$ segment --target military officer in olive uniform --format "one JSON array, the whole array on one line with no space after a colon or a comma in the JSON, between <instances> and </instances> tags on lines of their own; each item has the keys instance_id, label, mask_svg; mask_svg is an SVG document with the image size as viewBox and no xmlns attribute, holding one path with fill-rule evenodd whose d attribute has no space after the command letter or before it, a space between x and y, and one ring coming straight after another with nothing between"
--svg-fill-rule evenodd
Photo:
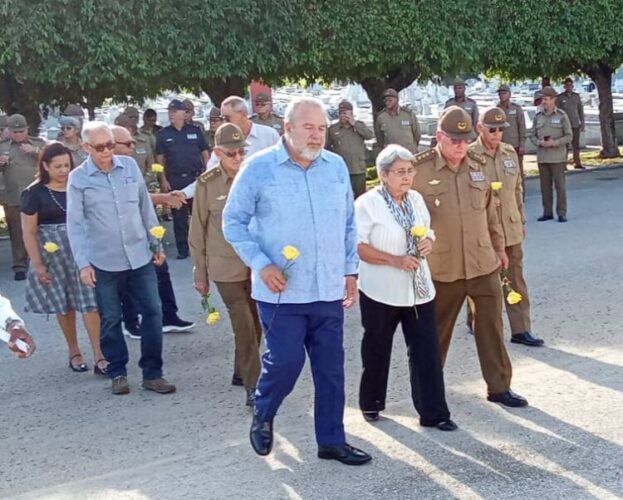
<instances>
[{"instance_id":1,"label":"military officer in olive uniform","mask_svg":"<svg viewBox=\"0 0 623 500\"><path fill-rule=\"evenodd\" d=\"M258 124L268 126L275 129L282 136L284 132L284 123L283 119L272 111L272 102L268 94L264 93L258 93L255 99L255 108L258 112L250 117L251 121Z\"/></svg>"},{"instance_id":2,"label":"military officer in olive uniform","mask_svg":"<svg viewBox=\"0 0 623 500\"><path fill-rule=\"evenodd\" d=\"M446 101L444 108L447 108L451 106L458 106L465 110L470 116L473 124L477 123L478 119L478 109L476 101L470 98L465 96L466 84L462 79L456 79L453 85L454 97Z\"/></svg>"},{"instance_id":3,"label":"military officer in olive uniform","mask_svg":"<svg viewBox=\"0 0 623 500\"><path fill-rule=\"evenodd\" d=\"M585 121L583 104L579 94L573 91L573 80L567 77L564 82L565 91L558 95L556 102L558 108L566 112L570 122L572 130L572 137L571 146L573 154L574 169L584 169L581 163L580 152L580 134L585 130Z\"/></svg>"},{"instance_id":4,"label":"military officer in olive uniform","mask_svg":"<svg viewBox=\"0 0 623 500\"><path fill-rule=\"evenodd\" d=\"M220 108L213 106L209 112L209 128L205 131L204 136L208 145L210 153L213 151L215 144L214 136L216 131L224 122L223 117L222 119Z\"/></svg>"},{"instance_id":5,"label":"military officer in olive uniform","mask_svg":"<svg viewBox=\"0 0 623 500\"><path fill-rule=\"evenodd\" d=\"M202 133L205 133L205 127L203 123L194 119L195 113L194 103L189 99L185 99L182 101L182 105L185 112L185 122L187 125L191 125L196 127L200 129Z\"/></svg>"},{"instance_id":6,"label":"military officer in olive uniform","mask_svg":"<svg viewBox=\"0 0 623 500\"><path fill-rule=\"evenodd\" d=\"M0 142L0 171L3 176L5 187L2 203L10 236L12 254L14 277L16 281L26 280L27 254L23 242L20 209L20 197L23 190L32 183L37 172L37 156L40 150L46 143L41 138L28 136L28 126L25 117L20 114L13 114L8 119L9 138Z\"/></svg>"},{"instance_id":7,"label":"military officer in olive uniform","mask_svg":"<svg viewBox=\"0 0 623 500\"><path fill-rule=\"evenodd\" d=\"M504 128L502 142L512 145L517 153L522 180L524 175L523 168L523 159L525 152L525 145L526 133L525 118L523 108L510 100L511 94L511 90L509 85L504 84L499 87L498 91L499 101L497 106L504 110L508 127Z\"/></svg>"},{"instance_id":8,"label":"military officer in olive uniform","mask_svg":"<svg viewBox=\"0 0 623 500\"><path fill-rule=\"evenodd\" d=\"M374 132L370 129L361 121L355 121L353 114L353 106L349 101L345 100L338 104L339 120L330 126L327 133L327 138L326 149L330 150L339 155L343 158L349 170L351 183L355 198L365 193L366 189L366 178L365 145L364 141L374 138Z\"/></svg>"},{"instance_id":9,"label":"military officer in olive uniform","mask_svg":"<svg viewBox=\"0 0 623 500\"><path fill-rule=\"evenodd\" d=\"M389 144L397 144L403 146L412 153L416 153L421 136L419 124L416 115L408 109L399 106L399 95L396 90L389 88L383 94L383 99L385 107L377 116L374 125L377 144L379 151Z\"/></svg>"},{"instance_id":10,"label":"military officer in olive uniform","mask_svg":"<svg viewBox=\"0 0 623 500\"><path fill-rule=\"evenodd\" d=\"M159 174L152 173L152 165L155 160L155 137L149 133L137 128L134 120L131 116L124 113L118 116L115 120L115 125L121 126L129 131L132 137L132 144L124 142L123 145L129 148L133 145L133 154L131 155L136 161L143 175L146 184L150 193L160 193Z\"/></svg>"},{"instance_id":11,"label":"military officer in olive uniform","mask_svg":"<svg viewBox=\"0 0 623 500\"><path fill-rule=\"evenodd\" d=\"M476 311L474 334L482 372L487 385L488 400L512 407L526 406L527 401L510 390L512 367L504 344L502 314L502 293L499 274L500 266L508 266L503 232L490 189L490 182L484 169L487 160L481 155L468 151L468 144L476 137L469 114L459 107L453 106L444 111L438 123L437 146L416 156L413 162L417 170L412 187L422 195L431 216L431 228L435 231L436 241L433 251L428 257L436 292L436 315L442 359L445 363L456 319L467 296L474 300Z\"/></svg>"},{"instance_id":12,"label":"military officer in olive uniform","mask_svg":"<svg viewBox=\"0 0 623 500\"><path fill-rule=\"evenodd\" d=\"M511 305L504 301L511 330L511 342L532 346L540 346L545 343L531 333L530 303L527 285L523 273L523 253L522 244L525 234L525 221L523 189L518 157L513 146L503 142L503 133L510 125L502 108L494 107L482 114L478 126L479 138L469 146L469 150L482 156L486 161L484 168L485 174L490 182L502 182L502 188L494 199L504 235L505 243L505 251L509 261L508 274L514 290L521 294L523 298L521 302Z\"/></svg>"},{"instance_id":13,"label":"military officer in olive uniform","mask_svg":"<svg viewBox=\"0 0 623 500\"><path fill-rule=\"evenodd\" d=\"M251 296L251 286L250 271L238 256L231 245L225 240L222 230L222 213L233 181L245 156L245 149L248 145L240 128L231 123L225 123L216 131L214 152L220 161L216 166L200 175L197 180L188 241L194 264L194 286L202 296L210 292L209 281L215 282L219 293L227 309L235 336L235 356L236 374L240 377L247 392L247 406L253 406L255 389L260 371L259 342L261 331L256 305Z\"/></svg>"},{"instance_id":14,"label":"military officer in olive uniform","mask_svg":"<svg viewBox=\"0 0 623 500\"><path fill-rule=\"evenodd\" d=\"M556 210L559 222L567 222L567 208L565 176L567 153L567 145L572 141L572 130L570 121L566 113L556 107L556 99L558 95L552 87L544 87L542 91L542 109L535 115L531 137L537 145L537 156L543 207L543 215L536 220L541 221L553 220L553 186L555 187L557 197Z\"/></svg>"}]
</instances>

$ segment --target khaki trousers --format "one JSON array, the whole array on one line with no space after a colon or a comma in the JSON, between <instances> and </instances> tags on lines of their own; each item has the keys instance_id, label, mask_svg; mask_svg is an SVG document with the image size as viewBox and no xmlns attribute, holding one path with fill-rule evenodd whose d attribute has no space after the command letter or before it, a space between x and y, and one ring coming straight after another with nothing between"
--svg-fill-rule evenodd
<instances>
[{"instance_id":1,"label":"khaki trousers","mask_svg":"<svg viewBox=\"0 0 623 500\"><path fill-rule=\"evenodd\" d=\"M446 359L456 321L466 297L471 298L475 304L474 333L481 370L486 383L489 394L496 394L509 390L512 376L512 366L505 347L503 336L503 326L501 314L502 308L502 296L498 271L491 274L466 280L459 280L448 283L435 281L436 294L436 315L442 361L444 365Z\"/></svg>"},{"instance_id":2,"label":"khaki trousers","mask_svg":"<svg viewBox=\"0 0 623 500\"><path fill-rule=\"evenodd\" d=\"M511 305L504 299L504 303L511 330L511 334L516 334L531 331L530 303L527 285L523 272L523 252L521 243L513 246L506 247L505 251L509 259L508 273L513 289L522 295L523 299L517 304ZM473 329L474 313L475 305L472 299L468 298L468 306L467 310L468 316L467 322ZM502 294L505 295L505 289Z\"/></svg>"},{"instance_id":3,"label":"khaki trousers","mask_svg":"<svg viewBox=\"0 0 623 500\"><path fill-rule=\"evenodd\" d=\"M219 293L227 309L234 333L235 349L235 374L242 378L245 389L252 389L256 387L260 371L259 340L261 336L261 328L255 302L251 297L251 280L239 282L216 282Z\"/></svg>"},{"instance_id":4,"label":"khaki trousers","mask_svg":"<svg viewBox=\"0 0 623 500\"><path fill-rule=\"evenodd\" d=\"M573 162L575 166L581 166L580 149L580 137L581 131L580 126L576 128L572 128L572 136L571 147L573 155Z\"/></svg>"},{"instance_id":5,"label":"khaki trousers","mask_svg":"<svg viewBox=\"0 0 623 500\"><path fill-rule=\"evenodd\" d=\"M27 253L24 246L21 222L21 214L19 206L3 205L10 238L12 255L12 268L14 272L26 271L27 265Z\"/></svg>"},{"instance_id":6,"label":"khaki trousers","mask_svg":"<svg viewBox=\"0 0 623 500\"><path fill-rule=\"evenodd\" d=\"M543 215L548 216L553 216L553 187L555 187L557 200L556 207L557 216L566 216L567 210L566 190L565 177L566 163L538 163L543 210Z\"/></svg>"},{"instance_id":7,"label":"khaki trousers","mask_svg":"<svg viewBox=\"0 0 623 500\"><path fill-rule=\"evenodd\" d=\"M524 154L520 154L519 149L519 147L514 147L518 157L522 183L523 193L523 198L525 201L525 186L524 171L523 162Z\"/></svg>"}]
</instances>

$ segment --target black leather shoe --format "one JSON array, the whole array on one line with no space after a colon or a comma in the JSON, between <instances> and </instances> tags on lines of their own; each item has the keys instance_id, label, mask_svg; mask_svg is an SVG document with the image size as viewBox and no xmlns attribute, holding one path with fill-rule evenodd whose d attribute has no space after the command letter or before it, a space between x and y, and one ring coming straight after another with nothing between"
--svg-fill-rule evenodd
<instances>
[{"instance_id":1,"label":"black leather shoe","mask_svg":"<svg viewBox=\"0 0 623 500\"><path fill-rule=\"evenodd\" d=\"M266 456L271 452L273 444L273 421L264 422L260 422L255 415L252 421L250 432L250 439L251 445L256 453L262 456Z\"/></svg>"},{"instance_id":2,"label":"black leather shoe","mask_svg":"<svg viewBox=\"0 0 623 500\"><path fill-rule=\"evenodd\" d=\"M362 465L369 462L372 458L370 455L359 449L346 443L342 446L331 447L319 446L318 451L318 458L325 459L331 459L336 460L346 465Z\"/></svg>"},{"instance_id":3,"label":"black leather shoe","mask_svg":"<svg viewBox=\"0 0 623 500\"><path fill-rule=\"evenodd\" d=\"M516 334L512 334L511 339L511 343L522 344L528 346L536 347L544 345L544 341L534 336L529 330L525 332Z\"/></svg>"},{"instance_id":4,"label":"black leather shoe","mask_svg":"<svg viewBox=\"0 0 623 500\"><path fill-rule=\"evenodd\" d=\"M575 164L574 169L579 169L584 170L587 168L585 167L584 166L580 164L581 165L576 165Z\"/></svg>"},{"instance_id":5,"label":"black leather shoe","mask_svg":"<svg viewBox=\"0 0 623 500\"><path fill-rule=\"evenodd\" d=\"M435 427L442 431L453 431L459 428L450 418L446 420L436 421L435 422L429 421L424 421L420 420L420 425L424 427Z\"/></svg>"},{"instance_id":6,"label":"black leather shoe","mask_svg":"<svg viewBox=\"0 0 623 500\"><path fill-rule=\"evenodd\" d=\"M563 223L567 222L569 220L564 216L559 216L558 218L558 222Z\"/></svg>"},{"instance_id":7,"label":"black leather shoe","mask_svg":"<svg viewBox=\"0 0 623 500\"><path fill-rule=\"evenodd\" d=\"M496 394L489 394L486 399L491 402L499 403L505 406L510 407L523 407L528 405L528 401L526 399L510 390L504 392Z\"/></svg>"},{"instance_id":8,"label":"black leather shoe","mask_svg":"<svg viewBox=\"0 0 623 500\"><path fill-rule=\"evenodd\" d=\"M188 258L189 256L189 254L178 254L176 258L178 260L184 260Z\"/></svg>"},{"instance_id":9,"label":"black leather shoe","mask_svg":"<svg viewBox=\"0 0 623 500\"><path fill-rule=\"evenodd\" d=\"M232 379L231 384L234 386L243 386L243 382L242 378L235 374L232 377Z\"/></svg>"},{"instance_id":10,"label":"black leather shoe","mask_svg":"<svg viewBox=\"0 0 623 500\"><path fill-rule=\"evenodd\" d=\"M536 220L540 222L542 221L546 221L553 220L553 216L552 215L546 216L548 215L543 215Z\"/></svg>"},{"instance_id":11,"label":"black leather shoe","mask_svg":"<svg viewBox=\"0 0 623 500\"><path fill-rule=\"evenodd\" d=\"M380 419L379 412L377 411L362 411L362 414L364 418L367 422L374 422L379 420Z\"/></svg>"},{"instance_id":12,"label":"black leather shoe","mask_svg":"<svg viewBox=\"0 0 623 500\"><path fill-rule=\"evenodd\" d=\"M26 272L22 271L19 271L14 273L14 280L17 281L22 281L26 280Z\"/></svg>"}]
</instances>

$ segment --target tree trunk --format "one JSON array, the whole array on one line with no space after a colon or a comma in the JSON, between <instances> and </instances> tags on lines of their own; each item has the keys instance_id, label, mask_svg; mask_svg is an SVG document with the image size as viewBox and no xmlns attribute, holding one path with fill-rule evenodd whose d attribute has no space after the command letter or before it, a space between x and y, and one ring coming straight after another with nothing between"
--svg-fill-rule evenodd
<instances>
[{"instance_id":1,"label":"tree trunk","mask_svg":"<svg viewBox=\"0 0 623 500\"><path fill-rule=\"evenodd\" d=\"M408 69L402 68L396 68L391 71L383 78L370 77L361 79L359 82L366 91L372 104L374 118L384 107L382 94L388 88L392 88L399 92L410 85L420 74L419 69L415 68Z\"/></svg>"},{"instance_id":2,"label":"tree trunk","mask_svg":"<svg viewBox=\"0 0 623 500\"><path fill-rule=\"evenodd\" d=\"M39 108L39 104L36 98L38 94L38 89L35 84L24 84L16 80L9 69L5 67L5 71L2 77L2 87L0 90L0 105L5 112L9 115L17 113L21 114L25 117L29 127L29 134L33 136L38 136L38 131L41 120Z\"/></svg>"},{"instance_id":3,"label":"tree trunk","mask_svg":"<svg viewBox=\"0 0 623 500\"><path fill-rule=\"evenodd\" d=\"M608 65L601 62L590 67L584 68L587 73L595 83L598 91L599 101L599 118L600 124L602 149L600 155L603 158L615 158L620 156L617 144L615 125L613 110L613 101L611 88L613 69Z\"/></svg>"},{"instance_id":4,"label":"tree trunk","mask_svg":"<svg viewBox=\"0 0 623 500\"><path fill-rule=\"evenodd\" d=\"M235 96L244 97L248 86L248 80L237 77L231 77L224 79L212 79L201 81L201 88L211 99L214 105L218 107L224 99L230 96Z\"/></svg>"}]
</instances>

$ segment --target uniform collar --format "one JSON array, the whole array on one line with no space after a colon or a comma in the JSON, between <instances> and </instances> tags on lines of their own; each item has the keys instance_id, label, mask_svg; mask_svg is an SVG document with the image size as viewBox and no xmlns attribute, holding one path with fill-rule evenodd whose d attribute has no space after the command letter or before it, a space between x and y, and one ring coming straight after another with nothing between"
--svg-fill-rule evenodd
<instances>
[{"instance_id":1,"label":"uniform collar","mask_svg":"<svg viewBox=\"0 0 623 500\"><path fill-rule=\"evenodd\" d=\"M498 148L492 155L484 144L480 135L470 149L473 151L482 155L485 155L491 158L495 158L495 157L500 150L500 145Z\"/></svg>"}]
</instances>

